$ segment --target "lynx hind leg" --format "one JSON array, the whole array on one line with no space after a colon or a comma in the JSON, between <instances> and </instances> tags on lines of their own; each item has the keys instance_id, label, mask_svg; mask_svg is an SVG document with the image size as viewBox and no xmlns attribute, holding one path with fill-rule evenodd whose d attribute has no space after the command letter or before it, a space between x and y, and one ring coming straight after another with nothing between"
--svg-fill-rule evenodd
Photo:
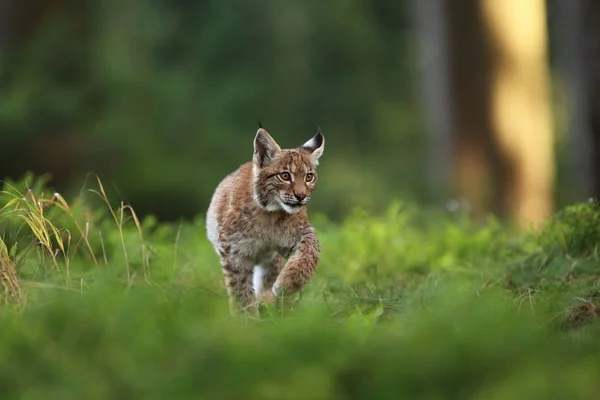
<instances>
[{"instance_id":1,"label":"lynx hind leg","mask_svg":"<svg viewBox=\"0 0 600 400\"><path fill-rule=\"evenodd\" d=\"M224 263L223 266L223 272L227 291L229 298L230 311L235 314L240 314L257 315L258 311L257 301L253 289L252 268L234 268L230 267L230 264Z\"/></svg>"},{"instance_id":2,"label":"lynx hind leg","mask_svg":"<svg viewBox=\"0 0 600 400\"><path fill-rule=\"evenodd\" d=\"M275 252L267 258L258 265L255 266L253 279L254 285L253 284L254 290L259 302L270 303L275 302L276 299L272 292L272 288L282 269L285 264L285 260L282 256Z\"/></svg>"}]
</instances>

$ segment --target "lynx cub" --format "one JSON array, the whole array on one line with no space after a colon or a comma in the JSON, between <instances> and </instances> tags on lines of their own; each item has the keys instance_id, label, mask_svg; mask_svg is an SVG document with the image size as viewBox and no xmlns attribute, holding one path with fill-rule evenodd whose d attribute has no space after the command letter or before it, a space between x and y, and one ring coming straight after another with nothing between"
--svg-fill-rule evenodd
<instances>
[{"instance_id":1,"label":"lynx cub","mask_svg":"<svg viewBox=\"0 0 600 400\"><path fill-rule=\"evenodd\" d=\"M317 182L316 165L324 150L324 137L320 131L311 139L296 149L282 149L262 126L255 135L253 161L244 164L224 179L217 187L207 212L206 221L207 236L219 256L232 310L243 310L255 314L259 301L273 301L283 295L296 292L311 279L317 267L320 249L319 242L307 216L306 207Z\"/></svg>"}]
</instances>

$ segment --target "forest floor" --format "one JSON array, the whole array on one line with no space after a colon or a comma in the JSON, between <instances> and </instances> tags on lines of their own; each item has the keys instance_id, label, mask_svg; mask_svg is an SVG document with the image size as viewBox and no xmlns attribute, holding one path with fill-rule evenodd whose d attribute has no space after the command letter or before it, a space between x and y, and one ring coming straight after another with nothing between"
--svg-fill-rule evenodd
<instances>
[{"instance_id":1,"label":"forest floor","mask_svg":"<svg viewBox=\"0 0 600 400\"><path fill-rule=\"evenodd\" d=\"M379 216L357 211L341 223L332 223L322 216L311 216L323 249L316 275L291 308L264 307L260 319L233 318L230 314L218 259L206 238L202 214L194 221L177 224L159 223L149 216L140 221L129 206L108 202L100 181L69 201L47 188L42 181L6 183L0 197L0 384L4 398L91 399L95 398L292 399L597 399L600 395L600 343L598 339L600 307L600 206L595 203L575 204L560 211L536 232L517 233L492 218L477 225L461 215L397 202Z\"/></svg>"}]
</instances>

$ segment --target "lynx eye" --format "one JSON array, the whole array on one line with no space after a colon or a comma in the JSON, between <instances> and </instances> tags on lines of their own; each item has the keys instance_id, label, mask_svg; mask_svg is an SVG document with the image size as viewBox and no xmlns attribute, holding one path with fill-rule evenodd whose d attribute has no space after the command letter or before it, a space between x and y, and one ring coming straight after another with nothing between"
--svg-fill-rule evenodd
<instances>
[{"instance_id":1,"label":"lynx eye","mask_svg":"<svg viewBox=\"0 0 600 400\"><path fill-rule=\"evenodd\" d=\"M291 176L289 172L283 172L278 176L284 181L289 181L291 180Z\"/></svg>"},{"instance_id":2,"label":"lynx eye","mask_svg":"<svg viewBox=\"0 0 600 400\"><path fill-rule=\"evenodd\" d=\"M315 177L313 173L307 173L305 177L306 182L309 183L314 181Z\"/></svg>"}]
</instances>

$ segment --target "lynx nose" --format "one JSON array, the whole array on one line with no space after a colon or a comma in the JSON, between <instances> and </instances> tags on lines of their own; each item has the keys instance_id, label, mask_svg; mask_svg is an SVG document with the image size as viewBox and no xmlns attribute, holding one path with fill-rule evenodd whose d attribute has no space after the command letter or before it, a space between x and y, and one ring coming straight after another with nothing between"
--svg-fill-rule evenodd
<instances>
[{"instance_id":1,"label":"lynx nose","mask_svg":"<svg viewBox=\"0 0 600 400\"><path fill-rule=\"evenodd\" d=\"M295 196L298 201L302 201L307 197L306 194L298 193L300 194L295 194Z\"/></svg>"}]
</instances>

